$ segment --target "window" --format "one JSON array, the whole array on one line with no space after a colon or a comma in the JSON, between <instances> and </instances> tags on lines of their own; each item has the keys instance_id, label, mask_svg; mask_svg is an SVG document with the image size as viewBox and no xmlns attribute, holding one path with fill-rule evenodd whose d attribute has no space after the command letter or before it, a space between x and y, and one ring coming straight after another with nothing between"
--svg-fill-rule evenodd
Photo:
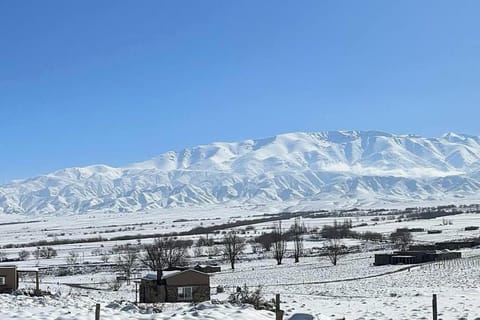
<instances>
[{"instance_id":1,"label":"window","mask_svg":"<svg viewBox=\"0 0 480 320\"><path fill-rule=\"evenodd\" d=\"M2 276L0 276L0 285L5 285L6 283L6 277Z\"/></svg>"},{"instance_id":2,"label":"window","mask_svg":"<svg viewBox=\"0 0 480 320\"><path fill-rule=\"evenodd\" d=\"M178 290L178 300L181 301L191 301L192 299L192 287L179 287Z\"/></svg>"}]
</instances>

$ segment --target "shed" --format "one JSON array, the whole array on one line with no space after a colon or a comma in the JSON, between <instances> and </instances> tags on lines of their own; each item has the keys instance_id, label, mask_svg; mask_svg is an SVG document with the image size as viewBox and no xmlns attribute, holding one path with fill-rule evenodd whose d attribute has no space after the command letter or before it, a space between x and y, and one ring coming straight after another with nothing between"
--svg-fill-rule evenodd
<instances>
[{"instance_id":1,"label":"shed","mask_svg":"<svg viewBox=\"0 0 480 320\"><path fill-rule=\"evenodd\" d=\"M15 266L0 266L0 293L8 293L14 291L18 289L18 282L17 267Z\"/></svg>"},{"instance_id":2,"label":"shed","mask_svg":"<svg viewBox=\"0 0 480 320\"><path fill-rule=\"evenodd\" d=\"M141 279L140 286L140 303L176 302L200 302L210 300L210 278L209 274L192 269L181 271L174 271L166 273L160 272L156 274L150 274Z\"/></svg>"},{"instance_id":3,"label":"shed","mask_svg":"<svg viewBox=\"0 0 480 320\"><path fill-rule=\"evenodd\" d=\"M397 251L392 253L386 254L375 254L375 265L378 266L390 264L414 264L430 262L439 261L444 260L457 259L461 258L461 253L452 251L441 252L437 251L415 251L411 250L409 251Z\"/></svg>"}]
</instances>

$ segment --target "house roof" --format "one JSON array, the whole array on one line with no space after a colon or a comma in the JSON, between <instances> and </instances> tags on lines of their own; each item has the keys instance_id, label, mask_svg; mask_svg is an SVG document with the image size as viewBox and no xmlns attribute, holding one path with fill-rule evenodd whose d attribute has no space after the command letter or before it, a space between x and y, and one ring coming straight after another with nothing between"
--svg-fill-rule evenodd
<instances>
[{"instance_id":1,"label":"house roof","mask_svg":"<svg viewBox=\"0 0 480 320\"><path fill-rule=\"evenodd\" d=\"M31 272L38 272L39 270L39 268L35 267L18 267L17 270L19 272L26 272L24 273Z\"/></svg>"},{"instance_id":2,"label":"house roof","mask_svg":"<svg viewBox=\"0 0 480 320\"><path fill-rule=\"evenodd\" d=\"M164 279L166 279L171 278L178 275L188 272L192 272L208 276L211 276L207 273L206 273L193 269L189 269L182 271L178 271L167 274L163 274L165 275L161 278Z\"/></svg>"},{"instance_id":3,"label":"house roof","mask_svg":"<svg viewBox=\"0 0 480 320\"><path fill-rule=\"evenodd\" d=\"M179 270L173 271L163 271L162 279L168 279L187 272L193 272L204 275L211 276L207 273L205 273L197 270L191 269L186 269L188 270L178 271ZM147 275L143 277L143 279L148 280L157 280L157 274L154 274L150 273L152 274L147 274Z\"/></svg>"},{"instance_id":4,"label":"house roof","mask_svg":"<svg viewBox=\"0 0 480 320\"><path fill-rule=\"evenodd\" d=\"M17 266L15 265L0 265L0 269L10 269L15 268L16 270Z\"/></svg>"}]
</instances>

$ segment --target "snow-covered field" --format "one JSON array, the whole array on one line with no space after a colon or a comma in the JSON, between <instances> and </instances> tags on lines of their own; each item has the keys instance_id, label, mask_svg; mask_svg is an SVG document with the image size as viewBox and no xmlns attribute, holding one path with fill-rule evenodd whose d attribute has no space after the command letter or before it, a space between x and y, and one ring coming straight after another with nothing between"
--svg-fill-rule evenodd
<instances>
[{"instance_id":1,"label":"snow-covered field","mask_svg":"<svg viewBox=\"0 0 480 320\"><path fill-rule=\"evenodd\" d=\"M232 272L228 264L222 263L222 272L211 277L212 301L221 303L205 303L195 306L188 304L167 304L159 306L164 312L154 314L151 306L135 306L135 285L124 283L117 292L110 285L115 277L115 271L105 268L92 273L58 276L43 273L40 287L51 292L53 296L31 297L20 295L0 295L0 319L49 319L68 320L93 318L95 304L100 302L102 319L273 319L273 313L221 302L239 286L254 289L260 286L265 299L272 299L276 293L280 293L287 319L309 319L298 315L309 314L315 319L430 319L432 294L438 294L439 319L480 319L480 249L465 249L461 252L465 258L461 260L417 266L373 266L374 252L367 251L377 245L358 240L345 240L345 244L361 247L360 252L342 256L337 266L332 266L326 257L312 256L302 258L296 265L291 258L286 258L280 267L269 255L251 253L251 246ZM100 262L100 257L92 252L99 247L106 250L125 243L138 244L138 240L105 241L105 238L122 235L150 234L189 230L196 227L224 223L242 219L253 219L272 212L262 207L212 208L205 209L170 209L155 213L109 214L28 217L0 215L0 223L15 223L0 226L0 245L31 242L41 240L89 238L101 235L104 239L99 242L53 245L59 255L50 259L36 259L31 255L27 260L14 263L24 267L41 267L65 265L69 251L78 252L79 265L94 265ZM372 216L346 217L338 218L339 222L348 217L355 224L368 224L353 230L387 233L401 227L443 230L441 234L414 233L414 239L420 243L479 236L479 231L465 231L465 226L480 225L480 214L470 213L444 217L452 223L444 224L443 218L402 222L391 220L379 220ZM247 232L244 227L238 228L247 239L257 236L271 227L272 223L254 224ZM304 221L308 228L319 228L336 220L330 218L309 218ZM9 258L15 258L21 250L34 251L35 247L0 249ZM307 238L303 245L308 250L323 246L323 242ZM21 288L33 288L33 279L27 277L21 280ZM225 293L216 294L216 286L224 286ZM72 284L80 284L94 289L73 288ZM208 260L207 256L193 259L192 263ZM282 222L287 229L292 220L286 220ZM144 275L148 270L140 270L136 276ZM220 233L212 236L215 240L223 237ZM142 239L139 243L147 243L153 239ZM111 263L116 258L112 254Z\"/></svg>"}]
</instances>

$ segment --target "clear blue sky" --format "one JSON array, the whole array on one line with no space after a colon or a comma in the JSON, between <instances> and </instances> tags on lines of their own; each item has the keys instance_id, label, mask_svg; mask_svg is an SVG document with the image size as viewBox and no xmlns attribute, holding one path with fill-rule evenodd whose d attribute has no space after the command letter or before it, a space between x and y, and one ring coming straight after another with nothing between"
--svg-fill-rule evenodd
<instances>
[{"instance_id":1,"label":"clear blue sky","mask_svg":"<svg viewBox=\"0 0 480 320\"><path fill-rule=\"evenodd\" d=\"M171 1L103 1L99 0L65 1L11 1L0 1L0 182L45 173L65 167L104 163L116 166L147 159L163 152L215 141L233 141L249 138L259 138L292 131L313 131L346 129L365 130L369 129L434 136L450 131L479 135L480 107L480 1L325 1L321 0Z\"/></svg>"}]
</instances>

